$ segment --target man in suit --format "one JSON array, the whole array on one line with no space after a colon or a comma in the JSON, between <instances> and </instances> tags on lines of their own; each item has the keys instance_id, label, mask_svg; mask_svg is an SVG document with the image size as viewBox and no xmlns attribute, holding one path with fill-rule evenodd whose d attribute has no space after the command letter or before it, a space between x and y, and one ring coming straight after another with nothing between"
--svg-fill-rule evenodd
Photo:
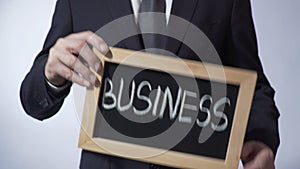
<instances>
[{"instance_id":1,"label":"man in suit","mask_svg":"<svg viewBox=\"0 0 300 169\"><path fill-rule=\"evenodd\" d=\"M20 94L23 107L30 116L40 120L46 119L56 114L62 105L65 97L69 94L71 84L76 83L83 86L90 87L94 85L97 80L88 67L97 70L101 69L100 61L91 51L86 44L94 47L104 54L109 50L106 42L110 39L103 39L99 36L94 36L94 32L108 23L118 18L131 14L135 14L128 26L130 28L136 26L137 14L141 4L141 0L58 0L53 18L52 25L47 37L43 48L36 58L31 69L23 81ZM274 92L264 74L258 55L256 38L251 13L250 0L191 0L187 1L175 0L166 0L166 16L170 14L183 18L195 25L204 32L216 49L224 65L240 67L254 70L258 72L258 78L241 158L245 168L250 169L262 168L267 169L273 169L276 152L279 145L278 123L279 113L273 100ZM166 168L166 167L143 163L131 160L103 155L83 150L80 167L84 169L109 168L141 169L148 168ZM197 56L184 44L175 41L164 47L181 58L186 56L190 59L199 60ZM140 50L145 48L140 34L118 42L115 46L129 49ZM173 41L170 37L165 41ZM82 58L77 57L79 53Z\"/></svg>"}]
</instances>

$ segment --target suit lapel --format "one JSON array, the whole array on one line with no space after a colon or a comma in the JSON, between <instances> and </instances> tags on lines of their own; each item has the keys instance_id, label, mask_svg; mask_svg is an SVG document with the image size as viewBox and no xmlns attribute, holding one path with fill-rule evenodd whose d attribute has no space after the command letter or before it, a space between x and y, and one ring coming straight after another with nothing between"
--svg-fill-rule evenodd
<instances>
[{"instance_id":1,"label":"suit lapel","mask_svg":"<svg viewBox=\"0 0 300 169\"><path fill-rule=\"evenodd\" d=\"M168 36L166 43L166 49L174 54L178 54L180 48L186 32L189 26L189 24L180 25L179 26L176 17L179 17L184 19L190 22L192 18L198 2L198 0L190 0L186 1L180 0L173 0L172 8L171 11L171 15L177 16L175 17L170 17L170 19L168 25ZM174 39L169 37L173 37L175 36L179 38L178 40L174 40Z\"/></svg>"},{"instance_id":2,"label":"suit lapel","mask_svg":"<svg viewBox=\"0 0 300 169\"><path fill-rule=\"evenodd\" d=\"M117 29L120 35L120 37L124 37L124 35L136 35L126 39L120 39L122 40L121 44L118 45L118 47L124 47L129 49L138 50L142 50L143 48L143 43L140 35L139 34L139 30L135 22L135 19L133 13L132 5L130 0L106 0L107 5L110 10L109 10L112 17L112 21L119 18L129 15L128 20L126 18L126 22L118 23L118 27Z\"/></svg>"},{"instance_id":3,"label":"suit lapel","mask_svg":"<svg viewBox=\"0 0 300 169\"><path fill-rule=\"evenodd\" d=\"M139 34L140 32L135 22L134 14L126 23L121 23L121 25L117 28L121 38L125 33L131 32L128 34L134 34L137 36L133 36L121 42L122 43L117 46L135 50L140 50L144 49L142 38ZM183 25L177 25L176 18L171 16L168 25L168 35L171 36L167 38L165 46L165 49L175 54L178 54L180 48L186 32L188 28L189 24ZM171 15L173 15L184 19L188 21L191 21L198 2L198 0L190 0L186 1L180 0L173 0L171 11ZM106 2L113 20L123 17L127 15L133 14L132 6L130 0L106 0ZM175 39L171 38L175 36L179 38L178 40L173 40Z\"/></svg>"}]
</instances>

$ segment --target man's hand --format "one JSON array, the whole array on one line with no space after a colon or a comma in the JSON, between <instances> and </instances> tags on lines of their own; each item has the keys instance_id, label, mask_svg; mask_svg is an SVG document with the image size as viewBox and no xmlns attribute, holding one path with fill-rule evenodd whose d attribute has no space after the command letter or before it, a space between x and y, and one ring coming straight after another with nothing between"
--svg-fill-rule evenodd
<instances>
[{"instance_id":1,"label":"man's hand","mask_svg":"<svg viewBox=\"0 0 300 169\"><path fill-rule=\"evenodd\" d=\"M273 152L269 147L262 143L257 141L249 141L244 144L242 151L241 159L243 160L244 164L244 169L275 169L274 162L274 156Z\"/></svg>"},{"instance_id":2,"label":"man's hand","mask_svg":"<svg viewBox=\"0 0 300 169\"><path fill-rule=\"evenodd\" d=\"M96 78L90 70L89 68L91 68L97 72L100 69L101 65L100 59L93 53L88 44L94 47L104 54L108 52L109 48L102 38L89 31L85 31L87 32L74 33L67 36L63 38L58 39L55 44L50 50L48 59L45 68L45 75L48 81L53 84L58 86L64 84L66 80L71 81L78 84L82 86L90 87L92 85L96 83Z\"/></svg>"}]
</instances>

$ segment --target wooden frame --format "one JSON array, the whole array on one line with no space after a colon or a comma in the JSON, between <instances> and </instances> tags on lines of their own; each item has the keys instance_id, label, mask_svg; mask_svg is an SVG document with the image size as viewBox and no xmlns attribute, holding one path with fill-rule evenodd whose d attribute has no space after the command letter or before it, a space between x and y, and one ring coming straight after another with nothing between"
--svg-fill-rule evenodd
<instances>
[{"instance_id":1,"label":"wooden frame","mask_svg":"<svg viewBox=\"0 0 300 169\"><path fill-rule=\"evenodd\" d=\"M183 71L178 68L181 63L176 59L169 57L163 57L151 54L115 48L111 48L112 57L105 57L94 49L94 52L102 59L102 66L106 62L119 63L131 66L141 67L150 69L161 70L172 73L220 82L228 84L234 84L240 86L230 137L226 156L226 160L222 160L213 158L172 151L171 150L154 157L142 158L133 160L140 160L145 162L154 163L180 168L198 168L203 165L205 169L232 169L237 168L241 152L246 128L257 77L256 72L241 69L222 66L188 60L181 60L187 65L191 71ZM125 152L135 151L141 153L146 151L154 153L160 151L160 149L112 140L101 138L93 138L93 130L98 103L100 87L95 87L92 89L87 90L83 116L82 121L79 142L79 147L83 149L110 155L119 156L119 154L114 154L97 145L102 145L122 154L126 154ZM224 72L226 79L218 73L212 74L213 73L208 74L207 68L211 72ZM128 59L131 55L138 53L139 57L132 58ZM97 76L101 84L101 76L103 72L100 72ZM160 63L169 63L168 66Z\"/></svg>"}]
</instances>

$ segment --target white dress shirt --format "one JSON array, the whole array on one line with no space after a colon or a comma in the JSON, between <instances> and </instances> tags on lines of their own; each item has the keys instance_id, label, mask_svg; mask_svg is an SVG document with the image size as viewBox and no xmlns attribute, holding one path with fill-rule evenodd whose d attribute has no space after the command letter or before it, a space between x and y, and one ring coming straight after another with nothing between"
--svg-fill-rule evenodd
<instances>
[{"instance_id":1,"label":"white dress shirt","mask_svg":"<svg viewBox=\"0 0 300 169\"><path fill-rule=\"evenodd\" d=\"M131 0L131 4L133 9L133 12L135 16L135 20L137 24L138 13L140 5L142 0ZM173 0L165 0L166 2L166 19L167 25L170 17L171 11Z\"/></svg>"}]
</instances>

